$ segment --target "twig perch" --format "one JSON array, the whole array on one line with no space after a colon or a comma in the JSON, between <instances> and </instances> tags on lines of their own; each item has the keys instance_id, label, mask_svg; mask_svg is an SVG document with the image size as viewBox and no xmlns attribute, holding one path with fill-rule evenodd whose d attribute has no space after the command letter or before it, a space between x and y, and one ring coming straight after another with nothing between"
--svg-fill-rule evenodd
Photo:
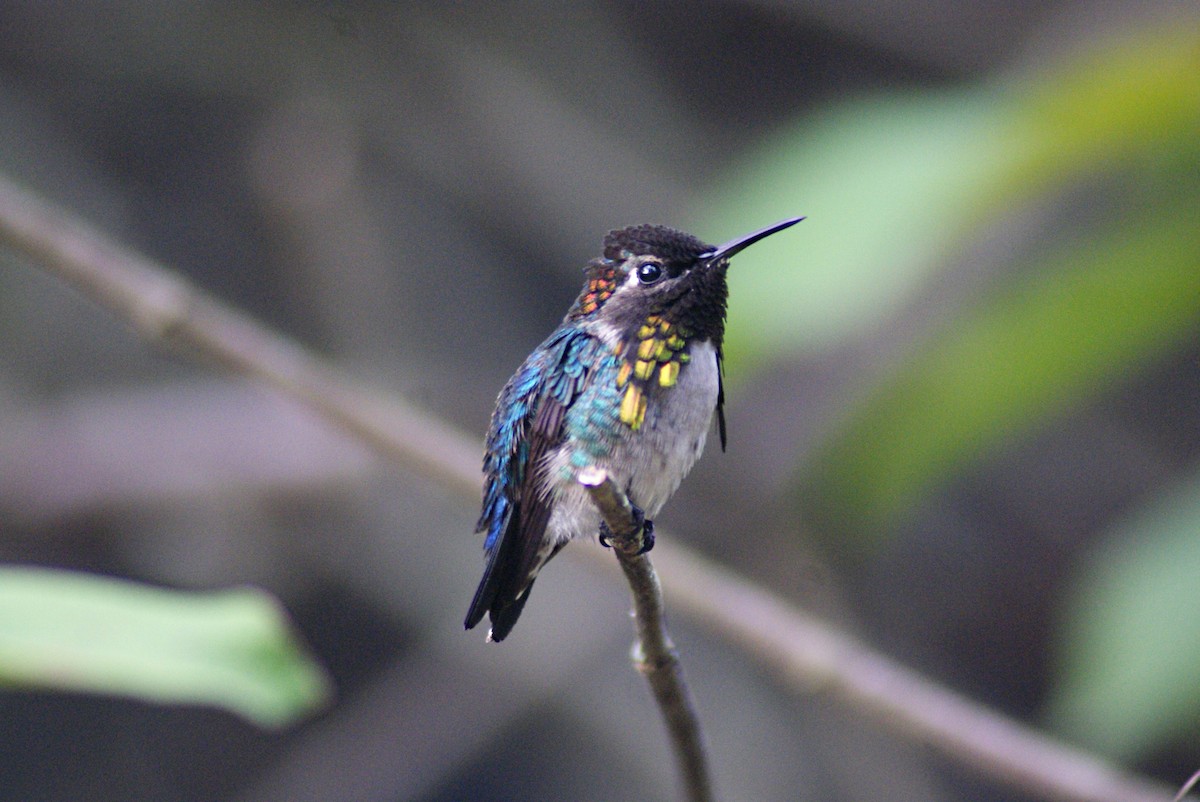
<instances>
[{"instance_id":1,"label":"twig perch","mask_svg":"<svg viewBox=\"0 0 1200 802\"><path fill-rule=\"evenodd\" d=\"M643 526L635 519L630 501L602 469L590 468L580 472L578 481L586 488L612 534L609 542L632 590L637 638L633 654L634 666L646 677L666 724L684 782L688 799L694 802L707 802L713 798L712 786L701 728L694 704L685 682L678 654L666 628L661 588L655 571L647 554L643 553Z\"/></svg>"},{"instance_id":2,"label":"twig perch","mask_svg":"<svg viewBox=\"0 0 1200 802\"><path fill-rule=\"evenodd\" d=\"M1095 755L1079 750L960 696L898 664L846 634L816 620L765 589L676 544L665 543L655 552L675 604L769 667L799 692L823 691L897 735L930 745L953 759L1010 786L1042 798L1078 802L1171 802L1174 793L1163 785L1126 772ZM465 496L476 500L480 489L477 440L392 398L385 401L296 345L197 290L165 268L124 247L70 215L0 176L0 240L106 307L153 339L188 346L207 358L262 381L310 406L389 458L425 473Z\"/></svg>"}]
</instances>

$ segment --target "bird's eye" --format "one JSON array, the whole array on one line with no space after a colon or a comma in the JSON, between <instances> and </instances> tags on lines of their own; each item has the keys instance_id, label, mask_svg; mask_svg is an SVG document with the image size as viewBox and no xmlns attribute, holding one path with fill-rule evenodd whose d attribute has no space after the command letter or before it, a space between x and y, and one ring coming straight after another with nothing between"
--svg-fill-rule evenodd
<instances>
[{"instance_id":1,"label":"bird's eye","mask_svg":"<svg viewBox=\"0 0 1200 802\"><path fill-rule=\"evenodd\" d=\"M636 270L636 272L639 282L643 284L651 284L659 280L663 274L663 270L660 264L652 262L648 262L640 265Z\"/></svg>"}]
</instances>

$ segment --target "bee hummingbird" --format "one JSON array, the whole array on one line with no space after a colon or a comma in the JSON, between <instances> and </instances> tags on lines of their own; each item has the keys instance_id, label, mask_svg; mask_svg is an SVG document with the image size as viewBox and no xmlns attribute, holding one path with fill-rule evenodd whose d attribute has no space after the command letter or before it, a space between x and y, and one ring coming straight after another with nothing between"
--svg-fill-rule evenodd
<instances>
[{"instance_id":1,"label":"bee hummingbird","mask_svg":"<svg viewBox=\"0 0 1200 802\"><path fill-rule=\"evenodd\" d=\"M503 641L517 621L540 569L572 539L597 535L605 546L607 530L576 475L587 466L603 468L635 505L638 518L656 515L701 454L715 413L722 449L726 440L722 378L722 349L727 297L726 273L730 258L748 246L803 219L796 216L714 247L686 233L662 226L644 225L615 230L605 236L603 256L587 264L583 289L557 329L532 352L500 392L485 444L483 505L476 531L484 533L486 567L463 624L469 630L490 614L489 641ZM644 520L644 551L653 546L652 521Z\"/></svg>"}]
</instances>

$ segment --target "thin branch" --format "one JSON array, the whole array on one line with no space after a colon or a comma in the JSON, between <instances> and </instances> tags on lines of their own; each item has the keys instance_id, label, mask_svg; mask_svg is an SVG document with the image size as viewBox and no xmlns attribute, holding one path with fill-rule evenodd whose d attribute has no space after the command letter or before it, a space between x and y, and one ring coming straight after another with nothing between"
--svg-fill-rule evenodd
<instances>
[{"instance_id":1,"label":"thin branch","mask_svg":"<svg viewBox=\"0 0 1200 802\"><path fill-rule=\"evenodd\" d=\"M755 654L801 692L825 691L896 733L923 742L993 778L1043 798L1076 802L1170 802L1174 793L1162 785L1122 771L1091 754L1073 748L962 697L918 675L846 635L819 622L774 595L678 545L661 542L655 552L673 603ZM128 321L150 339L185 346L212 360L258 379L302 401L382 453L425 474L466 495L477 496L480 489L477 442L434 417L364 389L306 351L207 296L152 261L118 245L75 218L0 177L0 239ZM600 550L579 550L601 560Z\"/></svg>"},{"instance_id":2,"label":"thin branch","mask_svg":"<svg viewBox=\"0 0 1200 802\"><path fill-rule=\"evenodd\" d=\"M666 628L661 587L656 573L647 554L643 552L644 526L635 517L633 508L628 498L601 469L589 468L579 473L578 480L586 489L613 536L609 540L632 591L637 639L633 655L635 667L646 677L665 721L689 800L693 802L709 802L713 796L708 760L699 719L684 677L678 654Z\"/></svg>"}]
</instances>

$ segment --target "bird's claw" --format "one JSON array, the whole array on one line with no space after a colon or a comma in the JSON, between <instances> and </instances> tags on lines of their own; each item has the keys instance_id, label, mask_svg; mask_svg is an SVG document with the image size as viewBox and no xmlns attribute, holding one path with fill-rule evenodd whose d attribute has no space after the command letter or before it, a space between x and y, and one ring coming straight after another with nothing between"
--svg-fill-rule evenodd
<instances>
[{"instance_id":1,"label":"bird's claw","mask_svg":"<svg viewBox=\"0 0 1200 802\"><path fill-rule=\"evenodd\" d=\"M653 548L655 543L654 524L652 520L644 519L642 530L642 540L643 544L637 553L639 555L647 553Z\"/></svg>"},{"instance_id":2,"label":"bird's claw","mask_svg":"<svg viewBox=\"0 0 1200 802\"><path fill-rule=\"evenodd\" d=\"M649 551L653 548L655 541L653 521L646 518L644 512L635 505L632 509L632 515L636 528L641 534L642 546L636 554L640 555ZM611 548L611 539L615 536L605 521L601 521L600 526L599 541L600 545L606 548Z\"/></svg>"}]
</instances>

